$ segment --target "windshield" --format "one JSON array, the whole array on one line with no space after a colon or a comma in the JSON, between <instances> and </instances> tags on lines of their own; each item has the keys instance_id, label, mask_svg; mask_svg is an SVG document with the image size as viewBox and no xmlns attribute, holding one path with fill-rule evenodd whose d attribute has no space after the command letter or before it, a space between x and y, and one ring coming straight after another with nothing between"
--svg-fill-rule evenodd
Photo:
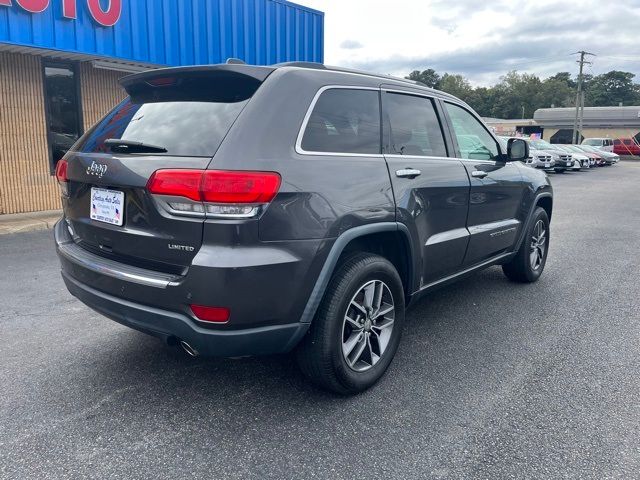
<instances>
[{"instance_id":1,"label":"windshield","mask_svg":"<svg viewBox=\"0 0 640 480\"><path fill-rule=\"evenodd\" d=\"M555 147L547 142L543 140L536 139L532 139L531 141L530 139L530 143L534 148L542 150L555 149Z\"/></svg>"}]
</instances>

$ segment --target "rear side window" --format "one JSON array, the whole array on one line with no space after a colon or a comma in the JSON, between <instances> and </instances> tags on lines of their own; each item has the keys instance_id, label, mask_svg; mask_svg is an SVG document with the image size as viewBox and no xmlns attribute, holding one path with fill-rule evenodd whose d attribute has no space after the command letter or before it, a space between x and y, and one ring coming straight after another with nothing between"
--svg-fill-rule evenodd
<instances>
[{"instance_id":1,"label":"rear side window","mask_svg":"<svg viewBox=\"0 0 640 480\"><path fill-rule=\"evenodd\" d=\"M620 140L614 140L613 143L615 145L619 145L621 144Z\"/></svg>"},{"instance_id":2,"label":"rear side window","mask_svg":"<svg viewBox=\"0 0 640 480\"><path fill-rule=\"evenodd\" d=\"M444 103L451 121L462 159L489 160L494 160L498 158L500 151L497 143L481 123L473 115L463 108L453 104Z\"/></svg>"},{"instance_id":3,"label":"rear side window","mask_svg":"<svg viewBox=\"0 0 640 480\"><path fill-rule=\"evenodd\" d=\"M184 79L167 79L176 85L164 85L155 88L149 84L142 87L119 105L82 138L76 149L82 152L110 152L109 147L104 142L108 139L133 141L156 146L166 149L164 155L210 157L214 155L228 131L257 88L253 85L244 85L238 82L234 85L227 79L197 77Z\"/></svg>"},{"instance_id":4,"label":"rear side window","mask_svg":"<svg viewBox=\"0 0 640 480\"><path fill-rule=\"evenodd\" d=\"M385 135L385 154L446 157L447 153L441 127L432 100L422 97L393 93L384 93L384 112L385 126L389 131Z\"/></svg>"},{"instance_id":5,"label":"rear side window","mask_svg":"<svg viewBox=\"0 0 640 480\"><path fill-rule=\"evenodd\" d=\"M381 145L380 134L380 116L379 95L378 91L355 89L329 89L320 94L311 114L305 129L301 143L302 149L307 152L365 154L380 154Z\"/></svg>"}]
</instances>

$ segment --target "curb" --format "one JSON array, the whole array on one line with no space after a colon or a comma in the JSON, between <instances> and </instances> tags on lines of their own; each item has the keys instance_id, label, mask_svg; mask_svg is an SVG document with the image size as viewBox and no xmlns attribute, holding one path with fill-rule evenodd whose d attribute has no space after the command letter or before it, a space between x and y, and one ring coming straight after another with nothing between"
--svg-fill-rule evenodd
<instances>
[{"instance_id":1,"label":"curb","mask_svg":"<svg viewBox=\"0 0 640 480\"><path fill-rule=\"evenodd\" d=\"M55 224L62 216L62 211L55 210L53 211L36 212L23 214L12 214L0 215L0 235L5 235L52 229Z\"/></svg>"}]
</instances>

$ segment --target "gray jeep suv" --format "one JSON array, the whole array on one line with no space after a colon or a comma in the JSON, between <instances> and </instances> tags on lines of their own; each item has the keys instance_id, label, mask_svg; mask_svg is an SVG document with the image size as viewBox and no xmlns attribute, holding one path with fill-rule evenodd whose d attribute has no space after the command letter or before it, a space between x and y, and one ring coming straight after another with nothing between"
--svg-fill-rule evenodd
<instances>
[{"instance_id":1,"label":"gray jeep suv","mask_svg":"<svg viewBox=\"0 0 640 480\"><path fill-rule=\"evenodd\" d=\"M406 306L429 291L478 270L499 264L514 282L535 282L543 271L549 247L552 190L546 173L522 165L529 153L526 142L512 138L504 150L473 110L455 97L403 80L311 64L291 64L262 67L235 64L165 69L132 75L121 80L129 96L76 143L57 166L56 175L61 188L64 216L54 230L65 285L74 296L106 317L184 348L191 355L241 356L295 351L302 371L320 386L344 394L363 391L383 376L399 346Z\"/></svg>"}]
</instances>

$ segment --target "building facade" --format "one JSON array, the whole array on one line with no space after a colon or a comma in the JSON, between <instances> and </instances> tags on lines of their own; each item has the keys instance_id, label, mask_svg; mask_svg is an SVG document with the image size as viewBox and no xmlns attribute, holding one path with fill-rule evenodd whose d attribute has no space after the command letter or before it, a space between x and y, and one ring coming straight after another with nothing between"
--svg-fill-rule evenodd
<instances>
[{"instance_id":1,"label":"building facade","mask_svg":"<svg viewBox=\"0 0 640 480\"><path fill-rule=\"evenodd\" d=\"M614 139L635 137L640 143L640 106L616 106L612 107L584 107L582 138L609 138ZM571 143L572 136L575 119L575 108L547 108L535 110L534 117L536 123L543 128L544 138L552 143Z\"/></svg>"},{"instance_id":2,"label":"building facade","mask_svg":"<svg viewBox=\"0 0 640 480\"><path fill-rule=\"evenodd\" d=\"M150 68L171 66L223 63L228 58L237 58L251 64L270 64L288 61L323 62L324 19L322 12L281 0L0 0L0 214L59 209L59 191L53 177L56 163L79 136L125 97L117 81L124 75Z\"/></svg>"}]
</instances>

